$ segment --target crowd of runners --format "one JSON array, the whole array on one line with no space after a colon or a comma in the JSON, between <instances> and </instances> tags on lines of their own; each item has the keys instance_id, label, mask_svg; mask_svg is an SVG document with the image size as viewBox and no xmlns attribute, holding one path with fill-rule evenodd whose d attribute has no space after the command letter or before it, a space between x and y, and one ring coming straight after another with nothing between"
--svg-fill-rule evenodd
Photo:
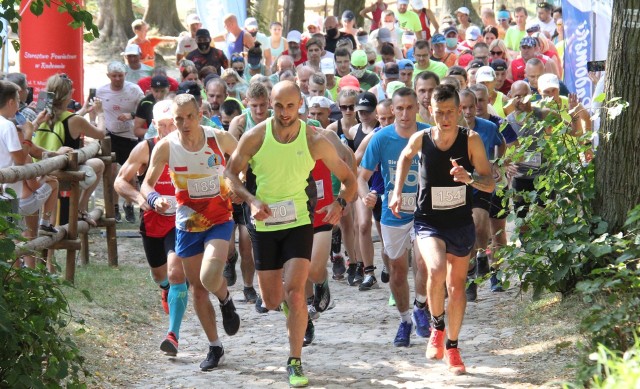
<instances>
[{"instance_id":1,"label":"crowd of runners","mask_svg":"<svg viewBox=\"0 0 640 389\"><path fill-rule=\"evenodd\" d=\"M590 117L562 82L564 45L562 10L542 1L534 16L524 8L481 9L482 26L470 22L468 7L438 18L419 0L398 0L395 11L379 0L363 9L304 21L305 31L284 31L280 22L271 22L267 36L253 17L240 24L234 14L224 18L224 34L212 34L194 13L186 18L189 30L178 37L147 36L149 27L142 19L131 24L135 36L106 70L110 82L95 89L81 108L71 114L73 83L64 73L51 76L46 87L52 96L49 106L39 107L27 101L28 82L22 73L8 74L0 84L0 167L25 164L29 156L40 158L45 151L63 154L82 145L83 137L100 140L109 135L116 156L115 217L135 223L138 206L142 243L154 281L158 284L170 326L159 348L170 357L179 353L180 327L190 294L210 349L199 367L205 371L220 367L225 355L210 294L217 296L225 334L236 335L241 323L229 290L237 281L238 259L245 300L261 313L279 309L287 318L290 349L286 365L291 387L308 385L302 366L302 348L314 342L314 320L333 305L330 282L346 282L363 294L388 282L390 289L389 304L398 308L398 333L388 335L393 346L409 347L413 335L424 340L427 359L444 360L453 374L465 373L458 340L467 302L477 299L476 277L490 275L490 291L503 292L494 252L507 242L506 217L510 209L496 190L496 181L519 190L532 190L535 177L543 173L538 152L501 170L494 162L524 136L542 136L524 122L525 115L542 121L550 110L539 105L543 97L559 109L571 112L574 135L592 131ZM11 184L20 198L19 211L29 219L27 236L55 233L57 182L51 177ZM78 218L95 225L88 213L88 199L102 177L104 164L97 158L89 161ZM176 44L177 79L167 66L155 66L155 45ZM383 247L381 259L375 258L371 227L375 226ZM367 28L356 27L356 12L365 17ZM524 202L515 205L520 218L527 214ZM408 285L409 268L414 272L414 286ZM33 266L33 259L24 258L24 265Z\"/></svg>"}]
</instances>

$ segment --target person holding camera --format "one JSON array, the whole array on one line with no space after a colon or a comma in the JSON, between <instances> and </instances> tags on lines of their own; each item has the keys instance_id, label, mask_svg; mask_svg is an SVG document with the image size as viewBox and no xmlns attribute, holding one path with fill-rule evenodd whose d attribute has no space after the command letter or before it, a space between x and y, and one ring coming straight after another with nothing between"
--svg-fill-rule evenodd
<instances>
[{"instance_id":1,"label":"person holding camera","mask_svg":"<svg viewBox=\"0 0 640 389\"><path fill-rule=\"evenodd\" d=\"M68 107L72 100L72 95L74 91L72 80L68 78L66 74L56 74L47 79L46 90L52 94L51 108L47 115L48 120L40 125L35 133L34 143L45 150L65 153L83 147L82 135L98 140L103 139L106 135L105 119L101 101L97 99L88 100L82 108L75 114L68 111ZM91 195L100 182L104 168L104 163L98 158L91 158L85 162L86 182L80 184L82 190L79 202L79 220L84 220L92 226L96 226L96 222L88 215L88 203ZM60 224L66 224L70 215L60 214ZM91 122L86 120L83 116L86 112L90 114ZM42 156L35 155L36 159Z\"/></svg>"},{"instance_id":2,"label":"person holding camera","mask_svg":"<svg viewBox=\"0 0 640 389\"><path fill-rule=\"evenodd\" d=\"M27 121L32 122L36 120L37 114L34 109L35 107L35 103L33 103L33 90L29 88L26 76L24 73L10 73L6 75L6 80L12 82L20 87L19 94L20 99L18 113ZM17 120L20 124L20 119Z\"/></svg>"}]
</instances>

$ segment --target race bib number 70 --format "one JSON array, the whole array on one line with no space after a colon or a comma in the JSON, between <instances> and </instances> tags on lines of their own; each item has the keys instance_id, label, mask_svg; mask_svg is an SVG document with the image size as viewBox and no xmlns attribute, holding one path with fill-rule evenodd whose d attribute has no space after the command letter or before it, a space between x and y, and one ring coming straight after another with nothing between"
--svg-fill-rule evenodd
<instances>
[{"instance_id":1,"label":"race bib number 70","mask_svg":"<svg viewBox=\"0 0 640 389\"><path fill-rule=\"evenodd\" d=\"M275 203L269 205L272 215L264 220L265 226L270 226L287 224L296 222L297 218L295 207L293 200L286 200Z\"/></svg>"}]
</instances>

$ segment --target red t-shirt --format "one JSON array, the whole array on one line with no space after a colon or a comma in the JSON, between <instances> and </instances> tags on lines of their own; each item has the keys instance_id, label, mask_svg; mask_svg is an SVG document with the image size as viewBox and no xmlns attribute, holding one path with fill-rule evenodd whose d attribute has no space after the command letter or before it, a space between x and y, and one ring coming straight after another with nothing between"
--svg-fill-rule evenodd
<instances>
[{"instance_id":1,"label":"red t-shirt","mask_svg":"<svg viewBox=\"0 0 640 389\"><path fill-rule=\"evenodd\" d=\"M307 55L306 50L302 49L302 45L300 46L301 50L301 56L300 60L296 61L294 59L294 65L297 66L307 61ZM288 50L288 49L281 54L284 55L289 55Z\"/></svg>"},{"instance_id":2,"label":"red t-shirt","mask_svg":"<svg viewBox=\"0 0 640 389\"><path fill-rule=\"evenodd\" d=\"M523 58L519 57L511 62L511 72L513 81L525 80L525 70L526 64ZM541 56L537 56L545 65L547 61Z\"/></svg>"}]
</instances>

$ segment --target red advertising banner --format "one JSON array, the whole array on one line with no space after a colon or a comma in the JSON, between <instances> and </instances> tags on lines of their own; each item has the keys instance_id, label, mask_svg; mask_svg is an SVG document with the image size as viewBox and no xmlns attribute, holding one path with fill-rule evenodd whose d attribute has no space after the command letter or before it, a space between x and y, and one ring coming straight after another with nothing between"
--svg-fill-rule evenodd
<instances>
[{"instance_id":1,"label":"red advertising banner","mask_svg":"<svg viewBox=\"0 0 640 389\"><path fill-rule=\"evenodd\" d=\"M68 25L74 19L67 13L60 13L53 1L50 8L45 6L42 15L38 16L33 15L26 7L30 6L31 1L22 1L20 9L22 16L19 32L20 47L20 71L26 74L30 85L34 88L34 99L37 99L39 91L44 89L48 78L52 75L59 73L65 73L74 83L74 90L73 99L83 103L83 83L84 79L83 60L83 28L74 29ZM82 6L84 0L69 0Z\"/></svg>"}]
</instances>

